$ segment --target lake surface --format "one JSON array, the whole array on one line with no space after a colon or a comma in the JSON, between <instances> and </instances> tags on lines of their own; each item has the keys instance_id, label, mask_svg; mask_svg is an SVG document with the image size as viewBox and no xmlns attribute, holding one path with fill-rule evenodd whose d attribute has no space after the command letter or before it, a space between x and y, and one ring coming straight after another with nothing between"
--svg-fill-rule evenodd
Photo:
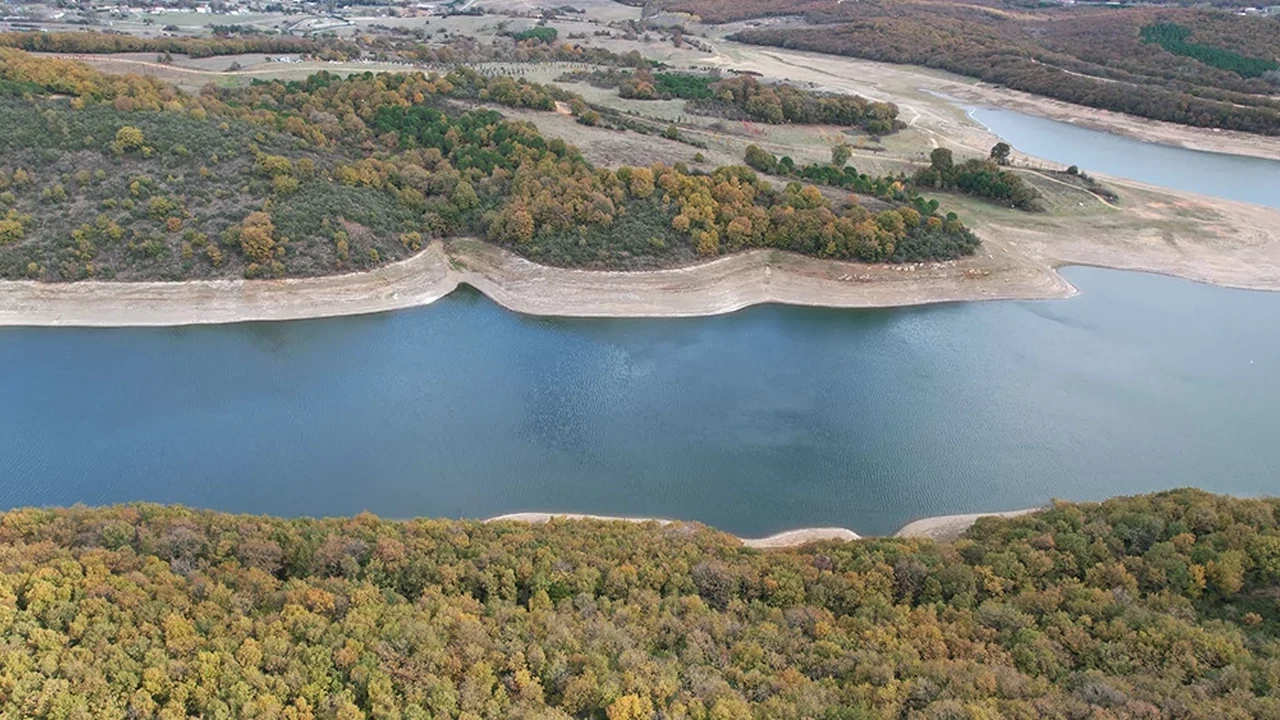
<instances>
[{"instance_id":1,"label":"lake surface","mask_svg":"<svg viewBox=\"0 0 1280 720\"><path fill-rule=\"evenodd\" d=\"M1156 276L1074 267L1065 273L1084 293L1070 300L960 304L911 309L844 311L763 306L720 317L695 319L555 320L513 315L467 289L426 308L354 318L168 329L0 329L0 507L145 500L282 516L351 514L366 509L386 517L491 515L525 509L690 518L747 536L802 526L843 525L864 533L888 533L917 516L1033 506L1054 497L1089 499L1188 485L1246 495L1280 492L1280 295L1230 290Z\"/></svg>"},{"instance_id":2,"label":"lake surface","mask_svg":"<svg viewBox=\"0 0 1280 720\"><path fill-rule=\"evenodd\" d=\"M1028 115L999 108L979 107L969 109L971 116L1021 152L1069 165L1074 164L1086 172L1099 172L1171 188L1280 208L1280 161L1236 155L1190 150L1140 141L1063 122Z\"/></svg>"}]
</instances>

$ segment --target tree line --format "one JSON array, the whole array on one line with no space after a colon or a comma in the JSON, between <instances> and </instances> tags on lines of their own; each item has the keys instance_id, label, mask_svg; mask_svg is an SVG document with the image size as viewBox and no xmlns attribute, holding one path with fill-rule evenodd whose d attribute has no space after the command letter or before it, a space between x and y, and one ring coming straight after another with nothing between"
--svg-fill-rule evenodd
<instances>
[{"instance_id":1,"label":"tree line","mask_svg":"<svg viewBox=\"0 0 1280 720\"><path fill-rule=\"evenodd\" d=\"M605 69L577 70L564 73L558 80L570 82L586 82L599 88L616 88L620 97L643 100L712 98L711 86L718 78L712 74L704 75L674 72L653 72L648 66L632 69L610 67Z\"/></svg>"},{"instance_id":2,"label":"tree line","mask_svg":"<svg viewBox=\"0 0 1280 720\"><path fill-rule=\"evenodd\" d=\"M898 109L895 104L868 100L862 96L810 92L785 83L769 84L759 82L754 76L744 74L737 77L724 79L711 86L712 98L703 100L695 99L688 104L691 111L722 116L724 107L736 110L745 118L772 124L794 123L807 124L831 124L860 128L874 135L888 134L904 125L897 120Z\"/></svg>"},{"instance_id":3,"label":"tree line","mask_svg":"<svg viewBox=\"0 0 1280 720\"><path fill-rule=\"evenodd\" d=\"M938 201L925 199L918 191L923 188L947 190L986 199L1024 210L1040 212L1039 193L1014 172L1005 169L1011 149L1005 142L995 144L989 158L971 158L957 165L950 149L938 148L931 152L931 164L920 169L913 176L897 175L870 176L847 164L850 149L844 144L833 147L831 164L815 163L798 167L790 156L778 157L753 144L746 149L744 161L748 166L765 173L799 178L813 182L846 189L888 201L908 202L927 215L937 211Z\"/></svg>"},{"instance_id":4,"label":"tree line","mask_svg":"<svg viewBox=\"0 0 1280 720\"><path fill-rule=\"evenodd\" d=\"M252 53L312 53L319 49L319 43L308 39L285 35L251 34L205 38L185 37L142 37L134 35L100 32L0 32L0 47L10 47L32 52L96 54L142 52L186 54L194 58Z\"/></svg>"},{"instance_id":5,"label":"tree line","mask_svg":"<svg viewBox=\"0 0 1280 720\"><path fill-rule=\"evenodd\" d=\"M521 42L510 36L498 36L486 44L468 36L456 35L443 39L432 37L427 28L380 27L381 33L364 33L349 37L322 37L304 38L247 31L236 26L225 26L213 36L201 38L168 36L144 37L112 32L90 31L43 32L29 31L0 33L0 46L35 52L79 54L107 54L125 52L154 52L158 54L186 54L196 58L251 53L296 53L326 61L365 60L448 66L487 62L577 62L613 66L645 67L649 63L636 51L615 53L607 49L554 40Z\"/></svg>"},{"instance_id":6,"label":"tree line","mask_svg":"<svg viewBox=\"0 0 1280 720\"><path fill-rule=\"evenodd\" d=\"M555 521L546 525L439 520L383 521L369 514L321 520L238 515L143 504L102 508L22 509L0 515L0 618L7 644L0 656L0 716L25 718L154 717L456 719L765 720L800 718L1262 718L1280 714L1280 515L1279 501L1236 499L1184 490L1086 504L1057 503L1034 516L983 519L955 543L882 538L768 551L745 549L731 536L694 524Z\"/></svg>"},{"instance_id":7,"label":"tree line","mask_svg":"<svg viewBox=\"0 0 1280 720\"><path fill-rule=\"evenodd\" d=\"M951 151L946 148L935 148L930 155L930 165L917 171L912 180L916 186L950 190L990 200L1023 210L1036 211L1043 209L1038 202L1040 196L1037 190L1027 183L1017 173L1003 168L1007 164L1011 149L1005 142L995 144L988 158L971 158L957 164Z\"/></svg>"}]
</instances>

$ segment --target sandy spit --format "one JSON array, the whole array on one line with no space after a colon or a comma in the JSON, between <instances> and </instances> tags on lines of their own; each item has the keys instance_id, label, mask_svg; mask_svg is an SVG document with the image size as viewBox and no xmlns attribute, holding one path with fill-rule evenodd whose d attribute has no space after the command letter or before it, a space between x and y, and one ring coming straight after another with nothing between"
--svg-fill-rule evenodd
<instances>
[{"instance_id":1,"label":"sandy spit","mask_svg":"<svg viewBox=\"0 0 1280 720\"><path fill-rule=\"evenodd\" d=\"M914 521L904 526L895 533L893 537L908 538L926 538L941 542L949 542L958 538L982 517L1016 517L1038 512L1046 508L1041 507L1001 512L963 514L929 517Z\"/></svg>"},{"instance_id":2,"label":"sandy spit","mask_svg":"<svg viewBox=\"0 0 1280 720\"><path fill-rule=\"evenodd\" d=\"M758 539L738 538L744 546L763 549L792 547L823 540L833 540L848 541L862 539L859 535L845 528L804 528L784 532ZM554 519L615 521L640 523L655 522L661 525L671 524L672 520L653 518L636 518L565 513L549 513L528 512L503 515L487 519L485 523L505 521L522 522L537 524L542 524Z\"/></svg>"}]
</instances>

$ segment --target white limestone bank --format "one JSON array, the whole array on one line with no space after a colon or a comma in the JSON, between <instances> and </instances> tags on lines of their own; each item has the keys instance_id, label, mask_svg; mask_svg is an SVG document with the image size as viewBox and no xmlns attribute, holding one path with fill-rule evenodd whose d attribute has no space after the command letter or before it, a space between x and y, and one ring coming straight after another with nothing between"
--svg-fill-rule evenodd
<instances>
[{"instance_id":1,"label":"white limestone bank","mask_svg":"<svg viewBox=\"0 0 1280 720\"><path fill-rule=\"evenodd\" d=\"M768 250L746 252L683 268L633 272L573 270L539 265L488 244L472 240L457 240L447 243L435 242L413 258L365 272L312 278L165 282L106 282L44 283L29 281L0 281L0 325L93 327L164 326L300 319L363 314L428 305L467 283L514 312L535 315L593 317L671 317L716 315L763 303L856 308L909 305L962 300L1067 297L1075 289L1049 268L1014 267L995 273L955 262L901 266L869 266L821 260Z\"/></svg>"}]
</instances>

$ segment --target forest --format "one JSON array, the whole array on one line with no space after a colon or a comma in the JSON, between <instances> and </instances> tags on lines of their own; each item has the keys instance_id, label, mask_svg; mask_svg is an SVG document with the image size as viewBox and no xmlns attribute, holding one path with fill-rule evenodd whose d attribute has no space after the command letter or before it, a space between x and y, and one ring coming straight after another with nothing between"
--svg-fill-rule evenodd
<instances>
[{"instance_id":1,"label":"forest","mask_svg":"<svg viewBox=\"0 0 1280 720\"><path fill-rule=\"evenodd\" d=\"M766 16L803 16L807 23L748 27L731 37L739 41L937 68L1064 101L1171 122L1273 135L1280 134L1280 72L1269 70L1280 55L1280 22L1263 17L1246 17L1212 9L1060 7L1010 9L1000 4L939 4L922 0L846 2L811 0L772 2L709 0L656 0L656 7L696 14L705 21L721 23ZM1176 45L1165 32L1143 29L1176 25L1187 33Z\"/></svg>"},{"instance_id":2,"label":"forest","mask_svg":"<svg viewBox=\"0 0 1280 720\"><path fill-rule=\"evenodd\" d=\"M578 96L558 88L458 68L445 75L417 73L339 76L321 72L299 82L257 81L243 88L208 87L194 96L148 77L105 75L76 63L0 48L0 122L11 129L0 140L0 277L51 280L313 275L361 269L406 257L437 236L480 235L541 263L604 268L658 267L760 246L828 257L894 262L907 245L928 259L948 259L977 245L964 225L897 203L875 213L851 201L833 203L814 188L795 183L779 189L740 165L702 173L678 166L596 168L564 140L543 138L530 123L508 121L483 105L551 111L563 100L585 121L591 112Z\"/></svg>"},{"instance_id":3,"label":"forest","mask_svg":"<svg viewBox=\"0 0 1280 720\"><path fill-rule=\"evenodd\" d=\"M1259 77L1270 71L1274 71L1280 66L1273 60L1243 56L1237 53L1212 46L1187 41L1192 34L1192 29L1173 23L1157 23L1141 28L1141 36L1144 42L1155 43L1173 54L1192 58L1207 65L1234 73L1246 78Z\"/></svg>"},{"instance_id":4,"label":"forest","mask_svg":"<svg viewBox=\"0 0 1280 720\"><path fill-rule=\"evenodd\" d=\"M238 515L144 504L100 508L22 509L0 514L0 626L0 718L184 717L443 719L757 720L897 718L1265 718L1280 715L1280 501L1235 499L1189 489L1082 504L1059 502L1034 516L983 519L953 544L882 537L765 551L744 548L732 536L698 525L555 520L546 525L445 520L385 521L369 514L321 520Z\"/></svg>"}]
</instances>

